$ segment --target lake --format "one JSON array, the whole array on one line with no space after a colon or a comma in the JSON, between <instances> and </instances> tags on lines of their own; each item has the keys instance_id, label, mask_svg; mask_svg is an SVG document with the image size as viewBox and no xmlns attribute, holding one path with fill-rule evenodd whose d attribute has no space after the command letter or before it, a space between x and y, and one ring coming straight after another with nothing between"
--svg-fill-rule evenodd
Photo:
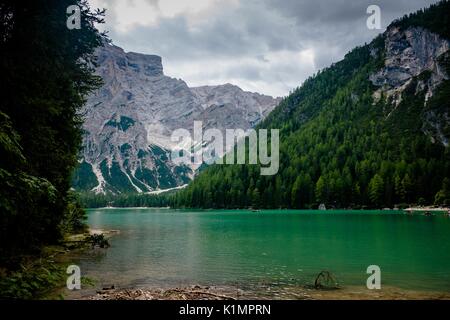
<instances>
[{"instance_id":1,"label":"lake","mask_svg":"<svg viewBox=\"0 0 450 320\"><path fill-rule=\"evenodd\" d=\"M113 229L121 231L110 239L111 248L90 250L72 262L80 266L82 275L97 279L97 287L113 285L124 288L169 287L199 285L233 286L247 290L282 290L286 288L312 284L320 271L325 270L332 272L341 286L365 288L368 275L365 271L369 265L378 265L381 269L381 286L412 290L450 292L450 218L442 214L429 217L418 215L409 216L400 211L312 211L266 210L259 212L232 210L208 210L134 209L93 209L88 211L88 225L95 229Z\"/></svg>"}]
</instances>

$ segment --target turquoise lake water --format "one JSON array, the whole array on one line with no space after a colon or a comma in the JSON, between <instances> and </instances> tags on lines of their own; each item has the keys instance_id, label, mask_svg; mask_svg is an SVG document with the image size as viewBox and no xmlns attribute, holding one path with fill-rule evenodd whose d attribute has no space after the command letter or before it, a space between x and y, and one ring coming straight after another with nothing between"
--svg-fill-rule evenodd
<instances>
[{"instance_id":1,"label":"turquoise lake water","mask_svg":"<svg viewBox=\"0 0 450 320\"><path fill-rule=\"evenodd\" d=\"M275 286L299 286L311 284L320 271L327 270L334 274L341 285L365 287L367 277L366 270L369 265L378 265L381 269L381 285L414 290L450 291L450 218L442 214L429 217L418 215L409 216L400 211L299 211L277 210L257 212L231 210L225 211L208 211L157 209L91 209L88 221L91 228L121 230L110 239L111 247L105 250L92 250L73 261L80 266L82 274L98 280L98 286L114 285L121 287L171 287L197 284L202 285L230 285L248 289L268 284Z\"/></svg>"}]
</instances>

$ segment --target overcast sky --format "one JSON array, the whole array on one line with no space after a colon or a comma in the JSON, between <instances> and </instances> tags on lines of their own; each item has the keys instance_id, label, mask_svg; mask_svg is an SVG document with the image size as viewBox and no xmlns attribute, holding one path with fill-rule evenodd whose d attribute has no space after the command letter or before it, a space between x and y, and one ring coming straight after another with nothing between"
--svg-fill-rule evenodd
<instances>
[{"instance_id":1,"label":"overcast sky","mask_svg":"<svg viewBox=\"0 0 450 320\"><path fill-rule=\"evenodd\" d=\"M92 7L107 8L106 23L100 28L108 30L112 42L125 50L162 56L165 75L185 80L189 86L211 85L229 83L235 84L246 90L277 96L284 96L318 70L342 59L346 52L356 46L369 42L391 22L395 18L437 2L435 0L217 0L90 0ZM382 30L371 30L367 29L366 22L369 15L365 12L370 4L377 4L381 10Z\"/></svg>"}]
</instances>

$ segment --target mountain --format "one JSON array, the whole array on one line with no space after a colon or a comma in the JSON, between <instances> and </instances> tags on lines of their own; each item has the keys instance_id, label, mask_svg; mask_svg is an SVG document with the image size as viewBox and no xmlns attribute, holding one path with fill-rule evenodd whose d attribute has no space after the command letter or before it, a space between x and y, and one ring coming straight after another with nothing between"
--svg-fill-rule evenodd
<instances>
[{"instance_id":1,"label":"mountain","mask_svg":"<svg viewBox=\"0 0 450 320\"><path fill-rule=\"evenodd\" d=\"M258 165L215 165L206 169L185 189L177 193L171 200L174 206L229 208L255 207L272 208L315 208L322 203L332 207L390 207L406 204L450 204L450 153L449 149L450 127L450 72L449 31L450 1L442 2L393 22L384 33L370 43L352 50L340 61L314 75L281 102L269 116L256 127L280 129L280 170L275 176L261 176Z\"/></svg>"},{"instance_id":2,"label":"mountain","mask_svg":"<svg viewBox=\"0 0 450 320\"><path fill-rule=\"evenodd\" d=\"M192 93L205 111L203 114L205 120L213 120L223 128L239 128L246 129L253 127L266 117L275 107L278 102L282 99L273 99L272 97L244 91L237 86L230 84L215 86L206 86L191 88ZM232 109L228 112L223 112L218 110L224 106ZM236 126L236 121L242 122L240 126ZM225 118L229 115L233 115L228 119Z\"/></svg>"},{"instance_id":3,"label":"mountain","mask_svg":"<svg viewBox=\"0 0 450 320\"><path fill-rule=\"evenodd\" d=\"M83 145L79 168L74 174L73 185L76 190L113 193L146 192L177 187L186 184L194 177L197 166L177 165L170 160L170 154L175 145L169 138L175 129L183 128L192 131L194 120L203 121L204 129L213 127L218 129L233 128L248 129L260 122L280 101L271 97L244 91L238 87L230 84L189 88L184 81L164 75L161 56L126 52L117 46L106 44L96 52L98 58L96 72L103 80L103 86L89 97L82 113L84 121L83 128L84 132Z\"/></svg>"}]
</instances>

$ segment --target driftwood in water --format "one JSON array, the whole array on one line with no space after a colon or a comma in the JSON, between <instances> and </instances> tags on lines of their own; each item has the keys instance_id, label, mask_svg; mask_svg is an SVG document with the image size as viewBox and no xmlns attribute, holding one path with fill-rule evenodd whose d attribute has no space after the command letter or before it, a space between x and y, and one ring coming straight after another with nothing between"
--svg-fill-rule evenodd
<instances>
[{"instance_id":1,"label":"driftwood in water","mask_svg":"<svg viewBox=\"0 0 450 320\"><path fill-rule=\"evenodd\" d=\"M335 278L330 271L321 271L317 276L314 283L314 287L317 289L338 289L339 287L337 282Z\"/></svg>"},{"instance_id":2,"label":"driftwood in water","mask_svg":"<svg viewBox=\"0 0 450 320\"><path fill-rule=\"evenodd\" d=\"M173 293L188 294L201 295L205 295L214 297L226 300L235 300L235 298L228 296L220 294L210 292L206 291L194 290L178 289L172 289L167 291L168 294Z\"/></svg>"},{"instance_id":3,"label":"driftwood in water","mask_svg":"<svg viewBox=\"0 0 450 320\"><path fill-rule=\"evenodd\" d=\"M146 290L138 289L117 289L113 286L98 291L96 296L91 297L88 299L111 300L234 300L237 298L223 294L219 291L211 292L208 287L204 287L204 288L197 286L190 288L159 289L150 289Z\"/></svg>"}]
</instances>

